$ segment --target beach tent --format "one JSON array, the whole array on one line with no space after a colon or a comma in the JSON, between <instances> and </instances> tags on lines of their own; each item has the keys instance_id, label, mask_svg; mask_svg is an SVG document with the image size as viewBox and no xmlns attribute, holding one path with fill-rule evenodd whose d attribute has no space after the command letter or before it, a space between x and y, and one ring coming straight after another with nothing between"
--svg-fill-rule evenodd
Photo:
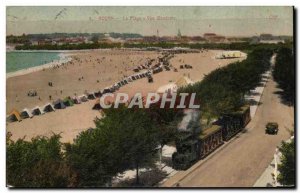
<instances>
[{"instance_id":1,"label":"beach tent","mask_svg":"<svg viewBox=\"0 0 300 193\"><path fill-rule=\"evenodd\" d=\"M44 114L44 111L38 106L36 106L36 107L32 109L31 113L34 115L40 115Z\"/></svg>"},{"instance_id":2,"label":"beach tent","mask_svg":"<svg viewBox=\"0 0 300 193\"><path fill-rule=\"evenodd\" d=\"M70 97L66 97L63 101L64 105L68 107L71 106L75 105L74 104L74 102Z\"/></svg>"},{"instance_id":3,"label":"beach tent","mask_svg":"<svg viewBox=\"0 0 300 193\"><path fill-rule=\"evenodd\" d=\"M66 107L64 103L61 99L59 99L53 103L55 109L65 109Z\"/></svg>"},{"instance_id":4,"label":"beach tent","mask_svg":"<svg viewBox=\"0 0 300 193\"><path fill-rule=\"evenodd\" d=\"M111 92L110 88L106 87L106 89L105 87L102 93L104 94L109 93L111 93Z\"/></svg>"},{"instance_id":5,"label":"beach tent","mask_svg":"<svg viewBox=\"0 0 300 193\"><path fill-rule=\"evenodd\" d=\"M124 80L123 81L124 84L128 84L128 82L126 79Z\"/></svg>"},{"instance_id":6,"label":"beach tent","mask_svg":"<svg viewBox=\"0 0 300 193\"><path fill-rule=\"evenodd\" d=\"M90 100L96 99L96 98L94 94L95 93L87 93L87 98Z\"/></svg>"},{"instance_id":7,"label":"beach tent","mask_svg":"<svg viewBox=\"0 0 300 193\"><path fill-rule=\"evenodd\" d=\"M80 96L79 97L80 101L83 102L87 102L88 100L86 95L82 95Z\"/></svg>"},{"instance_id":8,"label":"beach tent","mask_svg":"<svg viewBox=\"0 0 300 193\"><path fill-rule=\"evenodd\" d=\"M116 90L120 88L121 87L117 84L119 83L116 83L111 87Z\"/></svg>"},{"instance_id":9,"label":"beach tent","mask_svg":"<svg viewBox=\"0 0 300 193\"><path fill-rule=\"evenodd\" d=\"M110 92L112 93L116 91L116 89L112 86L110 87L109 88Z\"/></svg>"},{"instance_id":10,"label":"beach tent","mask_svg":"<svg viewBox=\"0 0 300 193\"><path fill-rule=\"evenodd\" d=\"M131 77L127 76L129 77L125 77L125 81L126 79L128 83L131 82L132 82Z\"/></svg>"},{"instance_id":11,"label":"beach tent","mask_svg":"<svg viewBox=\"0 0 300 193\"><path fill-rule=\"evenodd\" d=\"M7 121L10 122L21 121L22 120L20 114L17 110L13 109L15 110L11 110L13 111L7 116Z\"/></svg>"},{"instance_id":12,"label":"beach tent","mask_svg":"<svg viewBox=\"0 0 300 193\"><path fill-rule=\"evenodd\" d=\"M75 104L81 104L81 100L77 97L75 96L72 98Z\"/></svg>"},{"instance_id":13,"label":"beach tent","mask_svg":"<svg viewBox=\"0 0 300 193\"><path fill-rule=\"evenodd\" d=\"M98 98L95 103L92 109L95 110L100 110L101 109L100 100L99 98Z\"/></svg>"},{"instance_id":14,"label":"beach tent","mask_svg":"<svg viewBox=\"0 0 300 193\"><path fill-rule=\"evenodd\" d=\"M107 93L111 93L115 91L116 90L112 87L114 86L111 86L104 88L104 92L103 90L104 94Z\"/></svg>"},{"instance_id":15,"label":"beach tent","mask_svg":"<svg viewBox=\"0 0 300 193\"><path fill-rule=\"evenodd\" d=\"M102 96L102 95L101 91L97 91L95 92L94 93L94 94L97 98Z\"/></svg>"},{"instance_id":16,"label":"beach tent","mask_svg":"<svg viewBox=\"0 0 300 193\"><path fill-rule=\"evenodd\" d=\"M45 112L50 112L55 111L55 109L51 103L46 103L48 104L44 105L43 110Z\"/></svg>"},{"instance_id":17,"label":"beach tent","mask_svg":"<svg viewBox=\"0 0 300 193\"><path fill-rule=\"evenodd\" d=\"M20 117L23 119L30 118L34 117L33 116L29 110L25 108L25 110L24 108L20 114Z\"/></svg>"}]
</instances>

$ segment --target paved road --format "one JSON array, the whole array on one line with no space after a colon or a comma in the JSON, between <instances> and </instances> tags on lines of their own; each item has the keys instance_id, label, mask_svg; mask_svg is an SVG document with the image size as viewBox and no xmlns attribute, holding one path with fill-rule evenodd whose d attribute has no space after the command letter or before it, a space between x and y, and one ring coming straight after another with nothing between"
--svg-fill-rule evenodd
<instances>
[{"instance_id":1,"label":"paved road","mask_svg":"<svg viewBox=\"0 0 300 193\"><path fill-rule=\"evenodd\" d=\"M293 128L294 120L294 109L281 103L278 95L273 93L279 89L276 88L276 84L271 78L265 88L261 100L261 104L258 108L255 116L251 122L247 126L245 132L234 139L219 151L206 160L202 160L199 166L186 176L181 172L166 181L162 186L173 186L179 179L180 186L185 187L252 187L255 182L265 170L272 160L275 149L280 143L281 141L289 138L289 133L285 128ZM279 134L274 136L264 134L264 129L266 122L275 121L279 123ZM185 177L180 180L180 175Z\"/></svg>"}]
</instances>

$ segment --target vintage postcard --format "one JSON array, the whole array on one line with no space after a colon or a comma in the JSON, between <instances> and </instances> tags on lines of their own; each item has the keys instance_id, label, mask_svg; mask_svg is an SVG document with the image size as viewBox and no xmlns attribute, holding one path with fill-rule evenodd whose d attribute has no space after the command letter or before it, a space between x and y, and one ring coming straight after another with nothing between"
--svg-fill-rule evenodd
<instances>
[{"instance_id":1,"label":"vintage postcard","mask_svg":"<svg viewBox=\"0 0 300 193\"><path fill-rule=\"evenodd\" d=\"M154 6L148 7L122 6L6 6L6 185L10 188L188 188L253 188L257 187L272 188L295 188L296 179L294 134L295 120L295 76L294 7L288 6L220 6L216 7L186 6Z\"/></svg>"}]
</instances>

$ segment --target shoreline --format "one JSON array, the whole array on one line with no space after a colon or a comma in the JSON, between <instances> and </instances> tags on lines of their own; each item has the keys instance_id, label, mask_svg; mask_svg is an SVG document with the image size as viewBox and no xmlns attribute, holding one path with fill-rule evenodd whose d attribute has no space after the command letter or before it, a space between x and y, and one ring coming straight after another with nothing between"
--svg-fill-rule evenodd
<instances>
[{"instance_id":1,"label":"shoreline","mask_svg":"<svg viewBox=\"0 0 300 193\"><path fill-rule=\"evenodd\" d=\"M9 50L11 51L6 50L6 52L10 52L29 53L59 53L59 55L60 59L58 61L54 61L49 63L44 64L28 68L19 70L12 72L7 72L6 75L6 79L23 75L28 74L50 68L54 66L55 65L59 65L59 66L63 63L69 62L73 59L69 56L71 56L77 53L81 53L96 52L100 50L102 51L121 50L125 50L123 49L116 48L118 49L112 48L107 48L103 49L92 49L72 50ZM129 49L124 49L126 50L132 50L130 47Z\"/></svg>"},{"instance_id":2,"label":"shoreline","mask_svg":"<svg viewBox=\"0 0 300 193\"><path fill-rule=\"evenodd\" d=\"M64 63L68 62L72 60L71 55L73 54L69 53L70 54L64 53L59 53L59 55L60 59L52 62L36 66L11 72L6 73L6 79L14 77L23 75L28 74L39 71L43 71L41 70L46 69L53 67L53 66L62 65L62 63Z\"/></svg>"}]
</instances>

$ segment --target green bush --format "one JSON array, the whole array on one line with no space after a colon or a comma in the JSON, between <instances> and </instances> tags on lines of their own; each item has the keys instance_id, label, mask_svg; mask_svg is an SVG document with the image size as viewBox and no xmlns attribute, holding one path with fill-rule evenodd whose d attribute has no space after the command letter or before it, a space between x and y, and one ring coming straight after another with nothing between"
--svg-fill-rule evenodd
<instances>
[{"instance_id":1,"label":"green bush","mask_svg":"<svg viewBox=\"0 0 300 193\"><path fill-rule=\"evenodd\" d=\"M45 137L38 137L34 138L30 141L25 141L24 139L20 139L15 142L8 138L7 143L7 184L16 187L37 187L41 188L50 187L66 187L71 186L74 182L75 178L75 174L65 162L63 156L61 149L62 145L59 140L61 136L57 135L54 135L49 138Z\"/></svg>"},{"instance_id":2,"label":"green bush","mask_svg":"<svg viewBox=\"0 0 300 193\"><path fill-rule=\"evenodd\" d=\"M281 159L280 158L281 164L277 166L280 173L278 177L278 181L283 185L288 186L294 186L295 184L295 174L296 176L295 169L295 146L294 139L290 142L282 142L282 144L280 148L279 149L282 154Z\"/></svg>"}]
</instances>

